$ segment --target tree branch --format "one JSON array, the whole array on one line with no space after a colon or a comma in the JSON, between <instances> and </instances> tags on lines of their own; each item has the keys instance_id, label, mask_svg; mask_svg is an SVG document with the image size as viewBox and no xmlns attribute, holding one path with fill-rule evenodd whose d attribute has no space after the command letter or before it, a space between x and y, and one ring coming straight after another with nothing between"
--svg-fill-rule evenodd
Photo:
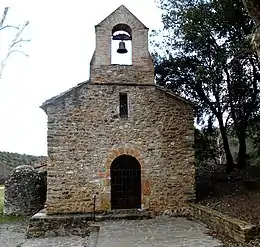
<instances>
[{"instance_id":1,"label":"tree branch","mask_svg":"<svg viewBox=\"0 0 260 247\"><path fill-rule=\"evenodd\" d=\"M14 28L18 30L19 30L19 27L10 25L6 25L6 26L0 28L0 31L6 28Z\"/></svg>"},{"instance_id":2,"label":"tree branch","mask_svg":"<svg viewBox=\"0 0 260 247\"><path fill-rule=\"evenodd\" d=\"M30 42L30 40L25 40L21 38L21 39L12 43L11 48L12 48L19 43L24 42Z\"/></svg>"},{"instance_id":3,"label":"tree branch","mask_svg":"<svg viewBox=\"0 0 260 247\"><path fill-rule=\"evenodd\" d=\"M7 15L9 8L10 7L5 7L2 18L1 17L0 26L0 31L2 28Z\"/></svg>"},{"instance_id":4,"label":"tree branch","mask_svg":"<svg viewBox=\"0 0 260 247\"><path fill-rule=\"evenodd\" d=\"M9 7L4 8L4 12L0 22L0 31L6 28L13 28L17 29L17 31L7 50L7 54L3 59L0 64L0 78L1 78L3 71L6 65L6 63L11 54L17 52L22 54L26 56L29 56L26 53L17 49L13 49L16 48L21 47L21 45L19 46L17 46L17 44L25 42L30 42L30 40L28 40L20 38L21 35L26 27L28 26L29 22L30 21L26 21L23 25L17 26L9 25L3 26L6 19L7 14L9 9Z\"/></svg>"}]
</instances>

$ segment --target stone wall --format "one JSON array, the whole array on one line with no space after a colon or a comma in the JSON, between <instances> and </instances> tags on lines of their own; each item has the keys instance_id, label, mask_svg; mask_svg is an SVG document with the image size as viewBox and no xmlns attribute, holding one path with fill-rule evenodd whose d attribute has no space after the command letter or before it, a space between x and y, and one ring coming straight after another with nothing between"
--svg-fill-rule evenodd
<instances>
[{"instance_id":1,"label":"stone wall","mask_svg":"<svg viewBox=\"0 0 260 247\"><path fill-rule=\"evenodd\" d=\"M5 183L4 208L4 215L30 215L37 212L43 208L46 198L46 172L39 173L35 171L33 167L24 165L25 166L19 166L13 170L11 172L8 178Z\"/></svg>"},{"instance_id":2,"label":"stone wall","mask_svg":"<svg viewBox=\"0 0 260 247\"><path fill-rule=\"evenodd\" d=\"M259 226L253 225L243 221L236 219L204 206L197 204L190 204L192 215L195 218L201 221L206 224L212 229L216 232L222 234L226 235L238 242L247 242L256 238L259 234Z\"/></svg>"},{"instance_id":3,"label":"stone wall","mask_svg":"<svg viewBox=\"0 0 260 247\"><path fill-rule=\"evenodd\" d=\"M46 103L43 107L46 111L48 116L48 152L50 160L48 167L47 214L78 212L88 212L93 210L93 195L97 194L97 211L110 210L110 166L114 158L124 154L132 155L139 161L142 171L142 209L149 209L156 212L162 212L166 210L182 211L186 201L194 199L194 175L195 177L193 142L193 106L181 99L172 96L154 86L128 85L96 85L84 83L64 95ZM128 93L129 116L126 120L119 117L119 96L121 92Z\"/></svg>"},{"instance_id":4,"label":"stone wall","mask_svg":"<svg viewBox=\"0 0 260 247\"><path fill-rule=\"evenodd\" d=\"M147 85L154 85L154 71L152 66L152 68L148 68L137 66L131 66L123 65L125 66L117 65L113 65L105 66L107 65L103 65L99 67L101 68L96 68L91 70L91 83L96 84L126 84L130 85L134 84Z\"/></svg>"}]
</instances>

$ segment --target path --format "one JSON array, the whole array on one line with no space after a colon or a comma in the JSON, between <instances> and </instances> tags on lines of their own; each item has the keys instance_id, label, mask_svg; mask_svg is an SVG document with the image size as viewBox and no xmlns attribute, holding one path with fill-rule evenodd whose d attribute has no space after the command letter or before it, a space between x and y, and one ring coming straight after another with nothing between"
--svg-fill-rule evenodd
<instances>
[{"instance_id":1,"label":"path","mask_svg":"<svg viewBox=\"0 0 260 247\"><path fill-rule=\"evenodd\" d=\"M194 221L190 221L182 218L159 217L155 219L145 220L129 220L107 221L96 223L101 226L98 240L97 247L165 247L207 247L222 246L221 242L206 234L208 230L203 224ZM90 242L97 238L94 236L89 240L74 236L60 237L55 237L36 239L24 239L25 224L20 223L12 224L4 224L0 225L0 247L15 247L19 246L24 247L78 247L82 246L94 247L95 245Z\"/></svg>"},{"instance_id":2,"label":"path","mask_svg":"<svg viewBox=\"0 0 260 247\"><path fill-rule=\"evenodd\" d=\"M101 228L98 240L98 247L128 247L132 246L141 247L189 247L208 247L221 246L222 244L217 240L206 234L207 230L203 224L181 218L159 217L155 219L139 221L138 220L132 221L107 221L100 223Z\"/></svg>"}]
</instances>

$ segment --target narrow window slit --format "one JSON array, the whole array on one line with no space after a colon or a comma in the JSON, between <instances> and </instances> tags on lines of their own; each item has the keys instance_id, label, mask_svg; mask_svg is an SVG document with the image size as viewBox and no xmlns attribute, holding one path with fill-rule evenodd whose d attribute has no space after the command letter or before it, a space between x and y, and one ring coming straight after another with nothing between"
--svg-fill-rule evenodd
<instances>
[{"instance_id":1,"label":"narrow window slit","mask_svg":"<svg viewBox=\"0 0 260 247\"><path fill-rule=\"evenodd\" d=\"M128 106L127 93L121 93L119 94L120 102L120 117L123 118L128 118Z\"/></svg>"}]
</instances>

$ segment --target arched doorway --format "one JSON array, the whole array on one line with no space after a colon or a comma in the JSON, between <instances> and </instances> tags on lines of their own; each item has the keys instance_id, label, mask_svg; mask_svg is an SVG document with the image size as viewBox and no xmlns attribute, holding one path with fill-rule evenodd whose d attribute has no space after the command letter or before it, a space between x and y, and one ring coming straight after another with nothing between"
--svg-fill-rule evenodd
<instances>
[{"instance_id":1,"label":"arched doorway","mask_svg":"<svg viewBox=\"0 0 260 247\"><path fill-rule=\"evenodd\" d=\"M129 155L121 155L115 159L112 163L110 168L111 184L111 209L126 209L141 208L141 168L139 162L133 157Z\"/></svg>"}]
</instances>

